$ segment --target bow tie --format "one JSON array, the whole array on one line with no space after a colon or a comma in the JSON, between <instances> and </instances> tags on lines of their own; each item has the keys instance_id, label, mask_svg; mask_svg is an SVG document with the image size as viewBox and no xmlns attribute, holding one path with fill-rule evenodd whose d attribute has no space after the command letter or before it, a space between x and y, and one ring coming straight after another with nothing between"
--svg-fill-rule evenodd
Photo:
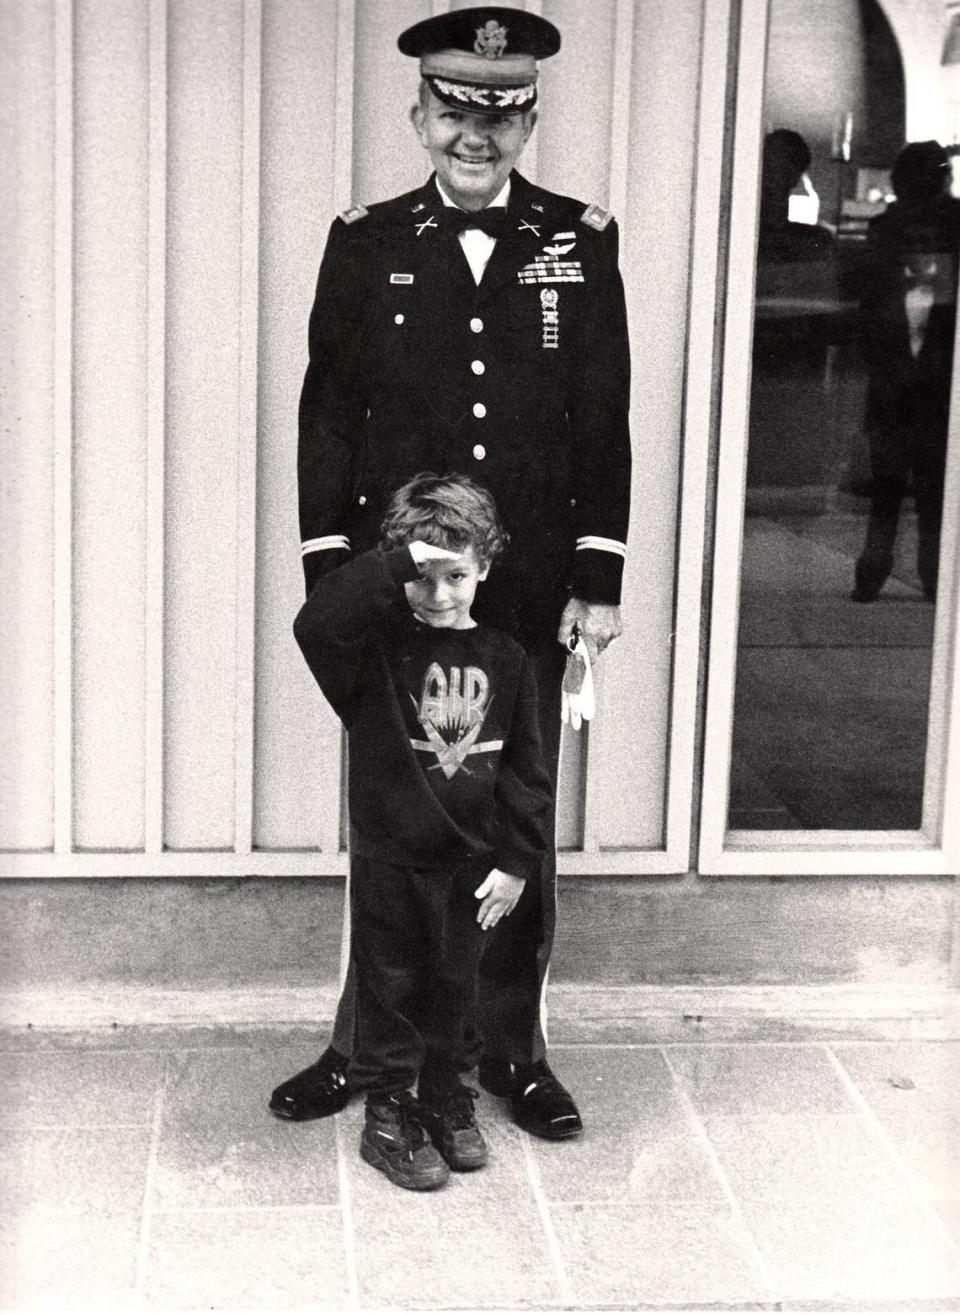
<instances>
[{"instance_id":1,"label":"bow tie","mask_svg":"<svg viewBox=\"0 0 960 1315\"><path fill-rule=\"evenodd\" d=\"M489 208L474 212L466 212L457 208L445 206L440 213L441 227L445 230L458 234L469 229L480 229L495 239L505 236L510 229L506 207Z\"/></svg>"}]
</instances>

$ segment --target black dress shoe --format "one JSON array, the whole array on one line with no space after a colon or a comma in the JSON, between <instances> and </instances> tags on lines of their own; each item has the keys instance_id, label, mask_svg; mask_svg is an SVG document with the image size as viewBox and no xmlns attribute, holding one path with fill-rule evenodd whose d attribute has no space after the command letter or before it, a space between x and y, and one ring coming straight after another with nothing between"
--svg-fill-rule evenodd
<instances>
[{"instance_id":1,"label":"black dress shoe","mask_svg":"<svg viewBox=\"0 0 960 1315\"><path fill-rule=\"evenodd\" d=\"M351 1097L347 1077L348 1058L329 1046L316 1062L277 1087L270 1097L269 1108L276 1116L296 1121L303 1121L322 1118L335 1114L346 1107Z\"/></svg>"},{"instance_id":2,"label":"black dress shoe","mask_svg":"<svg viewBox=\"0 0 960 1315\"><path fill-rule=\"evenodd\" d=\"M509 1096L514 1120L522 1128L533 1135L550 1140L561 1140L574 1137L582 1133L582 1121L572 1097L552 1072L545 1060L527 1064L512 1065L505 1061L491 1058L481 1058L478 1073L480 1084L493 1095Z\"/></svg>"}]
</instances>

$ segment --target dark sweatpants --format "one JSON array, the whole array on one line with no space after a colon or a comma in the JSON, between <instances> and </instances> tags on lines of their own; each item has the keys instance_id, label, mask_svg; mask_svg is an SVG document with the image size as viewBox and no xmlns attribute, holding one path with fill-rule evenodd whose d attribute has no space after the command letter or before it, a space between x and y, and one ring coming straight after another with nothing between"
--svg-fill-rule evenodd
<instances>
[{"instance_id":1,"label":"dark sweatpants","mask_svg":"<svg viewBox=\"0 0 960 1315\"><path fill-rule=\"evenodd\" d=\"M356 980L356 1033L351 1075L374 1099L412 1088L422 1070L423 1083L446 1089L461 1068L465 1029L475 1010L477 970L483 934L476 919L480 902L473 893L488 873L490 864L469 860L453 869L415 869L357 856L351 862L352 951Z\"/></svg>"},{"instance_id":2,"label":"dark sweatpants","mask_svg":"<svg viewBox=\"0 0 960 1315\"><path fill-rule=\"evenodd\" d=\"M514 912L484 934L479 974L476 1024L486 1055L519 1063L542 1059L547 1049L540 1018L541 994L552 948L556 924L556 855L552 844L545 854L540 883L528 879ZM539 718L544 760L550 774L555 801L559 759L561 686L566 654L562 646L554 643L546 652L532 655L537 683ZM331 1042L340 1053L350 1056L354 1054L355 990L355 932L353 928L350 965L339 1002ZM466 1056L475 1062L481 1050L478 1034L473 1028L467 1033ZM363 1085L355 1063L350 1065L350 1080L355 1089ZM551 816L548 833L553 836L554 822Z\"/></svg>"}]
</instances>

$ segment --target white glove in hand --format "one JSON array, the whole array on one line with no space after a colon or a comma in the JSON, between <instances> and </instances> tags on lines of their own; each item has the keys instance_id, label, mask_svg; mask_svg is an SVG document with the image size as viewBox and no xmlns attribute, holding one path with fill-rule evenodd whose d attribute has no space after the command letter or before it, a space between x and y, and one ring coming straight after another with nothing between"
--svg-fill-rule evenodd
<instances>
[{"instance_id":1,"label":"white glove in hand","mask_svg":"<svg viewBox=\"0 0 960 1315\"><path fill-rule=\"evenodd\" d=\"M561 715L563 722L568 723L576 730L580 728L582 720L591 720L595 711L595 700L594 685L588 650L576 628L570 642L562 686Z\"/></svg>"}]
</instances>

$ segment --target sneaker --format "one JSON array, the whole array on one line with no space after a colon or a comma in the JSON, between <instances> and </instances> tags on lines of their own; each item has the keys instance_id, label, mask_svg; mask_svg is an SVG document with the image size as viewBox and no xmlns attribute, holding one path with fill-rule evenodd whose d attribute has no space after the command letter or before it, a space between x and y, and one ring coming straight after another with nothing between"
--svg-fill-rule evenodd
<instances>
[{"instance_id":1,"label":"sneaker","mask_svg":"<svg viewBox=\"0 0 960 1315\"><path fill-rule=\"evenodd\" d=\"M450 1169L457 1171L469 1171L483 1167L488 1161L488 1149L474 1115L474 1103L479 1093L473 1088L457 1083L443 1091L421 1091L421 1107L424 1124L435 1146Z\"/></svg>"},{"instance_id":2,"label":"sneaker","mask_svg":"<svg viewBox=\"0 0 960 1315\"><path fill-rule=\"evenodd\" d=\"M427 1191L442 1187L449 1177L449 1169L430 1141L422 1121L422 1112L410 1092L404 1092L375 1100L367 1098L365 1124L360 1143L360 1152L363 1159L382 1172L396 1185L410 1190Z\"/></svg>"}]
</instances>

